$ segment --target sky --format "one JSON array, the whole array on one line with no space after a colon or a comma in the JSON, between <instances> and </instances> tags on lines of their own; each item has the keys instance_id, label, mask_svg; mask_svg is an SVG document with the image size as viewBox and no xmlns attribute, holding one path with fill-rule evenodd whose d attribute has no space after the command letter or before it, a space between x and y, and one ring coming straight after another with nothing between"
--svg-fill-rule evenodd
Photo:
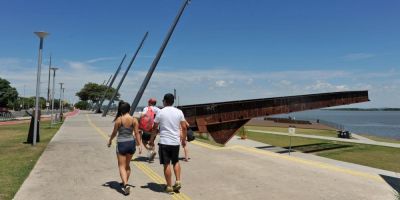
<instances>
[{"instance_id":1,"label":"sky","mask_svg":"<svg viewBox=\"0 0 400 200\"><path fill-rule=\"evenodd\" d=\"M180 105L328 92L358 90L369 90L370 102L351 105L347 107L400 107L400 11L400 0L379 0L301 0L192 0L182 16L143 96L140 105L144 105L150 96L161 100L164 94L176 88ZM52 65L59 68L56 75L56 83L63 82L65 87L65 97L71 104L80 100L75 95L86 83L93 82L101 84L113 74L126 53L127 58L114 86L118 82L137 48L145 32L149 30L149 36L134 63L120 91L122 100L132 102L183 1L179 0L120 0L116 1L94 0L77 1L45 0L0 0L0 77L9 80L22 96L35 96L39 39L32 32L42 30L51 33L44 41L41 83L41 96L47 95L49 57L52 56ZM58 85L55 96L59 96Z\"/></svg>"}]
</instances>

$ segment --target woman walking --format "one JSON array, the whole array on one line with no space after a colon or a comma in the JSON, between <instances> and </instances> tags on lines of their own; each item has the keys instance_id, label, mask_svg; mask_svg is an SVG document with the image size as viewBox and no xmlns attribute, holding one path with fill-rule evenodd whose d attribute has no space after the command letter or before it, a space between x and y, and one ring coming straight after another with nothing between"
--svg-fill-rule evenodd
<instances>
[{"instance_id":1,"label":"woman walking","mask_svg":"<svg viewBox=\"0 0 400 200\"><path fill-rule=\"evenodd\" d=\"M115 123L114 128L108 143L108 147L110 147L113 139L117 136L117 144L116 148L118 164L120 175L122 182L123 190L126 196L130 194L130 188L128 184L128 180L131 172L130 163L132 157L135 152L137 147L139 151L139 154L141 154L141 137L138 130L139 125L137 119L132 117L129 113L130 109L130 105L126 102L120 101L118 107L118 111L116 116L114 120Z\"/></svg>"}]
</instances>

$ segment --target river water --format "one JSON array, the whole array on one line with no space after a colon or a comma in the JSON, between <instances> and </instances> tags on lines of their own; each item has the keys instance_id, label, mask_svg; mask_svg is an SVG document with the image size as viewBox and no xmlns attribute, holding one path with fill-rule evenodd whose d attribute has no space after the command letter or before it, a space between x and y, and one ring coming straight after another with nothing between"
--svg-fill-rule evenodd
<instances>
[{"instance_id":1,"label":"river water","mask_svg":"<svg viewBox=\"0 0 400 200\"><path fill-rule=\"evenodd\" d=\"M354 133L361 134L359 135L365 134L378 136L397 139L400 139L400 111L348 111L326 110L313 110L309 111L305 111L286 114L276 115L272 117L286 117L290 116L296 119L301 120L301 119L308 120L314 120L318 119L342 125L347 130Z\"/></svg>"}]
</instances>

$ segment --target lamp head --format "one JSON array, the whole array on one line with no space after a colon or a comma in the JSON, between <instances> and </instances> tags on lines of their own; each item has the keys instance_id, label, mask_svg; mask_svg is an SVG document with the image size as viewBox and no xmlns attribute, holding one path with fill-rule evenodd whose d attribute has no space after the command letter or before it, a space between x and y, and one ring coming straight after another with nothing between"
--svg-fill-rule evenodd
<instances>
[{"instance_id":1,"label":"lamp head","mask_svg":"<svg viewBox=\"0 0 400 200\"><path fill-rule=\"evenodd\" d=\"M41 37L41 39L46 37L49 33L43 31L37 31L39 32L34 32L40 39Z\"/></svg>"}]
</instances>

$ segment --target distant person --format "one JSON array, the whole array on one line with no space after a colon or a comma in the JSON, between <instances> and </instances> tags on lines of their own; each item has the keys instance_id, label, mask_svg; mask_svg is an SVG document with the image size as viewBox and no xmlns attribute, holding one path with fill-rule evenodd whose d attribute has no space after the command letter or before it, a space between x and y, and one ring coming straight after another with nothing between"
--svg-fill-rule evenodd
<instances>
[{"instance_id":1,"label":"distant person","mask_svg":"<svg viewBox=\"0 0 400 200\"><path fill-rule=\"evenodd\" d=\"M117 143L116 150L119 170L123 188L125 195L129 195L130 191L130 188L128 184L128 180L131 172L130 163L131 159L137 148L139 149L139 154L141 154L141 136L138 130L138 123L137 119L132 117L129 113L130 109L130 105L126 102L120 101L118 107L117 115L114 120L115 123L113 131L108 142L107 146L110 147L115 136L117 136Z\"/></svg>"},{"instance_id":2,"label":"distant person","mask_svg":"<svg viewBox=\"0 0 400 200\"><path fill-rule=\"evenodd\" d=\"M188 128L187 129L187 141L186 143L182 143L182 147L184 151L184 161L187 162L188 162L190 158L188 156L188 147L187 142L189 142L189 138L188 137L189 131L192 131ZM180 130L181 136L183 139L183 133L182 129ZM188 126L189 128L189 123L186 121L185 121L187 128Z\"/></svg>"},{"instance_id":3,"label":"distant person","mask_svg":"<svg viewBox=\"0 0 400 200\"><path fill-rule=\"evenodd\" d=\"M143 109L140 120L139 125L140 130L141 128L142 134L142 141L144 146L149 152L149 162L153 162L155 157L156 153L154 145L150 145L149 140L150 142L151 136L151 132L153 128L155 116L159 113L160 109L159 108L155 106L157 102L155 98L150 98L148 101L148 106Z\"/></svg>"},{"instance_id":4,"label":"distant person","mask_svg":"<svg viewBox=\"0 0 400 200\"><path fill-rule=\"evenodd\" d=\"M159 141L159 150L160 164L162 164L164 168L164 174L166 181L167 185L164 191L168 193L179 192L182 186L181 181L181 168L179 162L179 154L180 144L185 145L186 143L187 127L185 118L182 111L172 106L174 102L174 98L173 94L167 93L164 97L163 101L164 107L157 115L154 121L154 130L159 127L160 140ZM172 163L175 176L176 180L174 185L172 187L172 182L171 163ZM152 134L151 143L154 144L155 135ZM181 135L180 130L183 130Z\"/></svg>"}]
</instances>

